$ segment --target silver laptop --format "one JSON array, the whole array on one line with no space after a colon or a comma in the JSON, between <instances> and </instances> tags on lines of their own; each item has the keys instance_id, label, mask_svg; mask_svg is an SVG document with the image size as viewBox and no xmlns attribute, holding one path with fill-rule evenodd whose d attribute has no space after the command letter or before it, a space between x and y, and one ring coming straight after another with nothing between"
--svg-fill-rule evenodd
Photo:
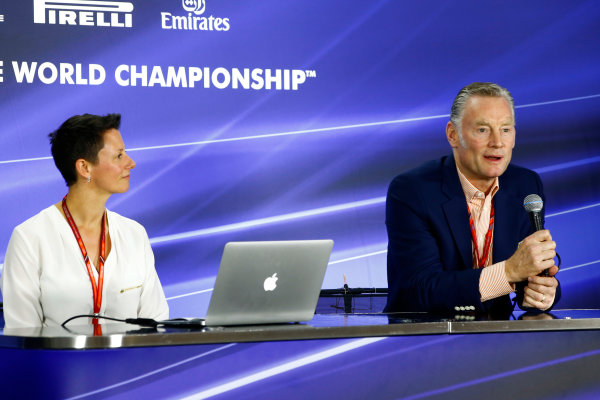
<instances>
[{"instance_id":1,"label":"silver laptop","mask_svg":"<svg viewBox=\"0 0 600 400\"><path fill-rule=\"evenodd\" d=\"M264 324L308 321L313 318L324 276L333 245L333 240L302 240L292 241L229 242L225 246L205 321L205 326Z\"/></svg>"}]
</instances>

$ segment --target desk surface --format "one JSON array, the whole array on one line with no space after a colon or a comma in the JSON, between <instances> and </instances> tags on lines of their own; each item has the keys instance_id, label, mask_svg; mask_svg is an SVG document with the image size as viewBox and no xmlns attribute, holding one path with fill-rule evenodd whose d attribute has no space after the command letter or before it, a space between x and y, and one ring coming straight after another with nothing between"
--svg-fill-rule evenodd
<instances>
[{"instance_id":1,"label":"desk surface","mask_svg":"<svg viewBox=\"0 0 600 400\"><path fill-rule=\"evenodd\" d=\"M228 327L209 327L197 329L165 328L145 328L130 324L110 323L102 325L102 335L95 335L91 325L74 325L67 328L58 327L24 328L3 330L0 335L0 347L9 348L48 349L100 349L201 344L256 342L291 340L323 339L391 336L450 334L542 331L594 330L600 329L600 310L556 310L549 314L529 315L517 312L507 319L491 319L486 316L477 316L470 314L462 314L450 317L433 316L425 313L363 314L318 314L308 323Z\"/></svg>"},{"instance_id":2,"label":"desk surface","mask_svg":"<svg viewBox=\"0 0 600 400\"><path fill-rule=\"evenodd\" d=\"M550 315L526 316L517 313L509 320L492 320L467 314L441 318L425 314L361 314L317 314L312 321L303 324L215 328L194 330L145 330L135 325L105 324L102 336L94 336L90 326L71 326L71 331L53 328L6 331L0 334L0 383L5 398L83 399L106 398L116 400L136 398L206 398L217 395L219 399L285 398L289 400L311 398L394 398L479 399L484 392L487 399L576 398L598 398L600 394L600 377L597 366L600 362L600 310L559 310Z\"/></svg>"}]
</instances>

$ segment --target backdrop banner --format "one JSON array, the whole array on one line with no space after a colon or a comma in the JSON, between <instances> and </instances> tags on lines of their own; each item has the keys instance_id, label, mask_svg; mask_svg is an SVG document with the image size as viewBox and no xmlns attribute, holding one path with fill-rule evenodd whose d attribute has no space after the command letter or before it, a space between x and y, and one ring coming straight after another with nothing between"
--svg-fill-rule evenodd
<instances>
[{"instance_id":1,"label":"backdrop banner","mask_svg":"<svg viewBox=\"0 0 600 400\"><path fill-rule=\"evenodd\" d=\"M148 231L173 317L205 315L224 244L236 240L334 239L335 244L323 287L340 288L346 277L350 287L386 287L386 235L384 215L386 188L394 176L425 161L451 153L444 134L451 103L460 88L474 81L494 81L510 89L516 101L517 141L512 162L538 171L545 185L547 223L564 261L559 275L564 293L559 308L600 308L600 253L599 238L600 204L600 4L596 0L559 2L513 0L483 4L479 1L303 0L167 0L157 1L35 0L3 2L0 6L0 170L0 265L14 226L61 199L67 190L51 159L47 135L72 115L122 113L121 131L129 153L136 163L128 193L110 197L108 208L142 223Z\"/></svg>"}]
</instances>

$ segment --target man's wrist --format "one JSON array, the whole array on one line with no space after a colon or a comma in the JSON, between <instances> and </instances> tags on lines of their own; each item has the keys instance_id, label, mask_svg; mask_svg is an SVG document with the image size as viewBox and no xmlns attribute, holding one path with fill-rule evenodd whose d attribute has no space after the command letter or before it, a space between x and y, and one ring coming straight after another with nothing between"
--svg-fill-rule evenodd
<instances>
[{"instance_id":1,"label":"man's wrist","mask_svg":"<svg viewBox=\"0 0 600 400\"><path fill-rule=\"evenodd\" d=\"M505 274L508 281L511 285L519 281L512 275L513 265L511 260L510 258L505 261L504 268Z\"/></svg>"}]
</instances>

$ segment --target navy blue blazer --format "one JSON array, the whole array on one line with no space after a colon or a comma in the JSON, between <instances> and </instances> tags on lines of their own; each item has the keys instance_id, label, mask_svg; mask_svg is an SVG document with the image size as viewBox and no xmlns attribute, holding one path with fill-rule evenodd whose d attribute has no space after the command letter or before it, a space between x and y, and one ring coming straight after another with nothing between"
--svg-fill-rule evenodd
<instances>
[{"instance_id":1,"label":"navy blue blazer","mask_svg":"<svg viewBox=\"0 0 600 400\"><path fill-rule=\"evenodd\" d=\"M513 307L508 294L485 302L480 302L479 281L481 269L473 269L471 237L467 205L456 169L454 157L450 155L430 162L396 177L389 186L386 203L386 223L388 234L388 299L385 311L417 311L440 312L454 311L456 306L474 306L477 311L503 313L512 311ZM507 259L516 251L518 243L533 232L527 212L523 209L523 199L530 194L538 194L545 200L541 180L536 172L510 164L499 180L499 189L494 197L495 219L493 242L493 264ZM523 284L518 286L518 298L522 299ZM554 303L561 297L558 289Z\"/></svg>"}]
</instances>

